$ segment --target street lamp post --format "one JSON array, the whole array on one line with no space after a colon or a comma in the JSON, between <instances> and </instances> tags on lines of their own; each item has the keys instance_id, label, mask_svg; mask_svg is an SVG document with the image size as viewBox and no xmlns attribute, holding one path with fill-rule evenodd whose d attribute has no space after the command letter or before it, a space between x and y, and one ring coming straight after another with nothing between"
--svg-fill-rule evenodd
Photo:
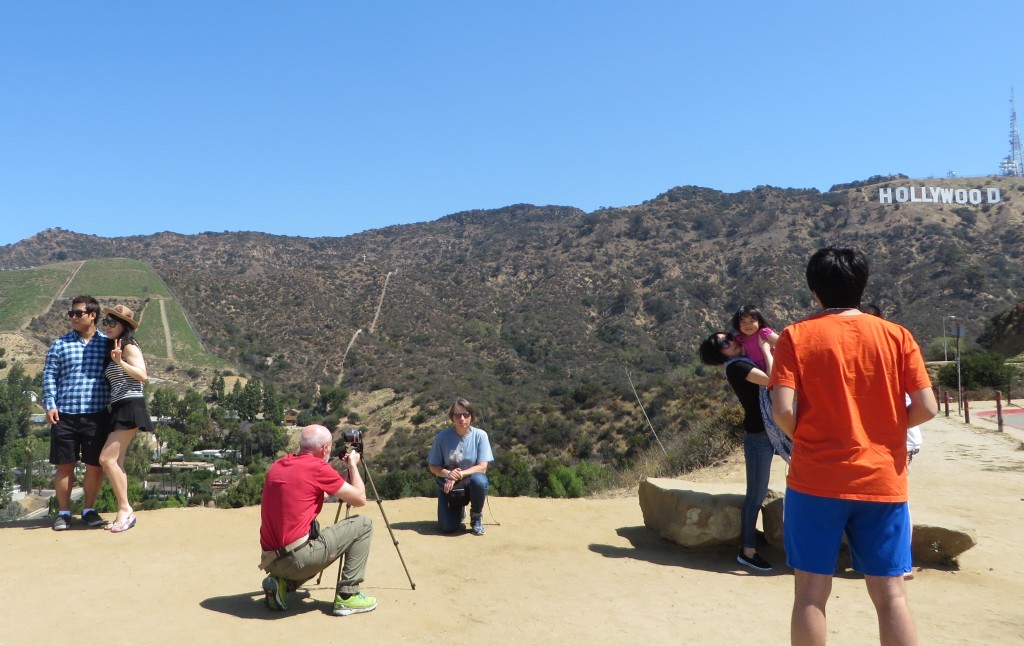
<instances>
[{"instance_id":1,"label":"street lamp post","mask_svg":"<svg viewBox=\"0 0 1024 646\"><path fill-rule=\"evenodd\" d=\"M963 332L963 326L958 324L956 326L956 358L957 370L958 392L958 414L962 414L962 397L961 368L960 345L960 338Z\"/></svg>"},{"instance_id":2,"label":"street lamp post","mask_svg":"<svg viewBox=\"0 0 1024 646\"><path fill-rule=\"evenodd\" d=\"M954 315L943 316L942 322L943 328L943 343L944 357L944 361L948 361L947 346L947 340L945 323L947 319L954 319L958 318Z\"/></svg>"}]
</instances>

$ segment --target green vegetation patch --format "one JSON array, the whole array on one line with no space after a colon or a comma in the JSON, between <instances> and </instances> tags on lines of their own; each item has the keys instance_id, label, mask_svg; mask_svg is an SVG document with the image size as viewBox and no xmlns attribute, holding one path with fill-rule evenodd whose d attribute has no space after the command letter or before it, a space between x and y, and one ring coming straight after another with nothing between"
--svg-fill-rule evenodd
<instances>
[{"instance_id":1,"label":"green vegetation patch","mask_svg":"<svg viewBox=\"0 0 1024 646\"><path fill-rule=\"evenodd\" d=\"M140 321L140 327L135 331L135 336L146 356L167 358L166 339L160 309L160 301L154 300L148 302L144 309L136 315Z\"/></svg>"},{"instance_id":2,"label":"green vegetation patch","mask_svg":"<svg viewBox=\"0 0 1024 646\"><path fill-rule=\"evenodd\" d=\"M171 332L173 350L175 355L175 360L181 363L206 366L219 369L226 368L227 364L220 359L209 354L205 350L199 338L187 319L179 304L171 299L164 302ZM161 319L159 315L159 303L154 301L146 309L153 308L152 317L162 327ZM166 354L165 345L159 349L160 355Z\"/></svg>"},{"instance_id":3,"label":"green vegetation patch","mask_svg":"<svg viewBox=\"0 0 1024 646\"><path fill-rule=\"evenodd\" d=\"M170 297L171 295L159 277L148 264L139 261L121 258L90 260L84 263L65 293L69 297L80 294L90 294L102 301L102 297L126 297L143 299L157 296Z\"/></svg>"},{"instance_id":4,"label":"green vegetation patch","mask_svg":"<svg viewBox=\"0 0 1024 646\"><path fill-rule=\"evenodd\" d=\"M32 318L46 312L52 299L56 297L60 289L68 279L75 265L69 264L18 270L0 271L0 330L14 331L19 329Z\"/></svg>"}]
</instances>

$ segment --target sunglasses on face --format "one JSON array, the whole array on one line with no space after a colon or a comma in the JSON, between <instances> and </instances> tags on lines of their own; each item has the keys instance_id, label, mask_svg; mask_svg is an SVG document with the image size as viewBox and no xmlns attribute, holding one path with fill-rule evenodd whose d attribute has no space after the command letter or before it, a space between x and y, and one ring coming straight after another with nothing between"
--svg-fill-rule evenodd
<instances>
[{"instance_id":1,"label":"sunglasses on face","mask_svg":"<svg viewBox=\"0 0 1024 646\"><path fill-rule=\"evenodd\" d=\"M116 319L110 318L105 318L101 320L101 325L105 327L112 327L116 325L120 322Z\"/></svg>"},{"instance_id":2,"label":"sunglasses on face","mask_svg":"<svg viewBox=\"0 0 1024 646\"><path fill-rule=\"evenodd\" d=\"M472 418L472 415L468 413L453 413L452 416L454 418Z\"/></svg>"},{"instance_id":3,"label":"sunglasses on face","mask_svg":"<svg viewBox=\"0 0 1024 646\"><path fill-rule=\"evenodd\" d=\"M67 312L68 317L72 319L81 317L87 314L87 310L71 310Z\"/></svg>"},{"instance_id":4,"label":"sunglasses on face","mask_svg":"<svg viewBox=\"0 0 1024 646\"><path fill-rule=\"evenodd\" d=\"M730 347L735 342L735 338L731 335L726 335L719 341L719 345L721 349L726 349Z\"/></svg>"}]
</instances>

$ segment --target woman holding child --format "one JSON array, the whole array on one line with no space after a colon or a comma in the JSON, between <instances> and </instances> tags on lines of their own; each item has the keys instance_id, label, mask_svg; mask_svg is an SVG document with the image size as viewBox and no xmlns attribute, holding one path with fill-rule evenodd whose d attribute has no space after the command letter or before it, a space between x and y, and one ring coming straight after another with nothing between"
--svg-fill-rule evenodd
<instances>
[{"instance_id":1,"label":"woman holding child","mask_svg":"<svg viewBox=\"0 0 1024 646\"><path fill-rule=\"evenodd\" d=\"M772 459L775 453L765 428L760 405L760 386L766 386L769 381L768 374L745 357L743 347L732 332L715 332L700 345L699 354L701 361L708 365L724 365L728 381L744 409L744 454L746 469L746 492L741 512L741 548L737 558L738 563L755 570L765 572L772 570L772 565L756 552L756 520L767 493Z\"/></svg>"}]
</instances>

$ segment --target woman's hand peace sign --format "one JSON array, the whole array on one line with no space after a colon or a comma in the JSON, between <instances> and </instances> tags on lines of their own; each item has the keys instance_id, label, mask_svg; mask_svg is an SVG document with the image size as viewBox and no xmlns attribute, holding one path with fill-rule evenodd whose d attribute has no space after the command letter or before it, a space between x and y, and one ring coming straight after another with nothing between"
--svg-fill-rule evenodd
<instances>
[{"instance_id":1,"label":"woman's hand peace sign","mask_svg":"<svg viewBox=\"0 0 1024 646\"><path fill-rule=\"evenodd\" d=\"M116 364L121 365L122 359L122 355L121 342L119 338L114 340L114 346L111 352L111 357L112 361Z\"/></svg>"}]
</instances>

